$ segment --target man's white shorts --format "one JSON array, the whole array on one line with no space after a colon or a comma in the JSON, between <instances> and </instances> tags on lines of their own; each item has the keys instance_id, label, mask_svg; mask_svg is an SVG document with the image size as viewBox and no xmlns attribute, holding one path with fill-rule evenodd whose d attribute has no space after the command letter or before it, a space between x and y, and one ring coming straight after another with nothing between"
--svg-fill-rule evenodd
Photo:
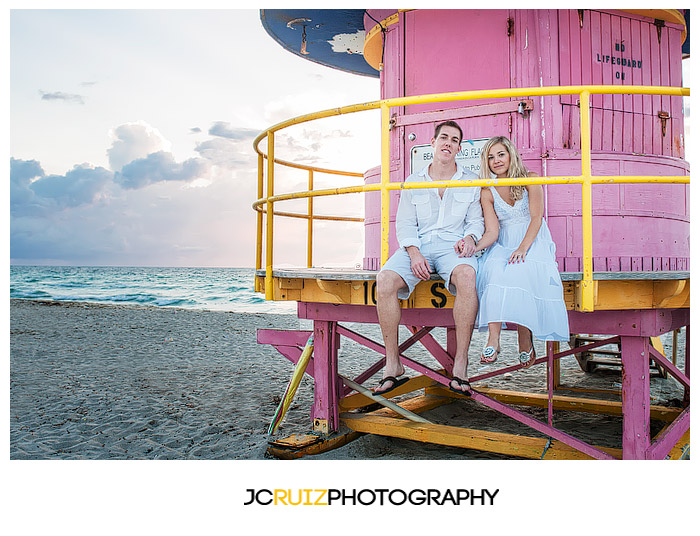
<instances>
[{"instance_id":1,"label":"man's white shorts","mask_svg":"<svg viewBox=\"0 0 700 536\"><path fill-rule=\"evenodd\" d=\"M450 282L451 274L455 267L463 264L471 266L477 273L478 261L477 257L459 257L454 248L454 242L445 241L434 237L431 242L421 245L421 252L429 263L432 272L437 272L445 282L445 286L451 294L456 295L456 288ZM398 299L407 299L421 280L412 273L410 265L410 257L404 248L400 247L387 261L380 271L390 270L398 274L407 285L398 291Z\"/></svg>"}]
</instances>

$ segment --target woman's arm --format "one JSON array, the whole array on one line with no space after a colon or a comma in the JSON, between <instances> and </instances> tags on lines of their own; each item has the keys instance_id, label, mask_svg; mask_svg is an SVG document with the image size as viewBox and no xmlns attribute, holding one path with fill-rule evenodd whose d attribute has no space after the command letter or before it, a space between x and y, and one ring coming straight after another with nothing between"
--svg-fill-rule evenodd
<instances>
[{"instance_id":1,"label":"woman's arm","mask_svg":"<svg viewBox=\"0 0 700 536\"><path fill-rule=\"evenodd\" d=\"M480 251L489 247L497 240L499 232L499 224L497 216L495 212L493 195L489 188L482 188L481 195L481 202L484 218L485 230L482 237L477 244L475 251Z\"/></svg>"},{"instance_id":2,"label":"woman's arm","mask_svg":"<svg viewBox=\"0 0 700 536\"><path fill-rule=\"evenodd\" d=\"M526 255L530 247L534 241L540 229L542 221L544 210L543 190L541 185L527 185L526 188L528 192L530 217L530 223L523 239L520 245L512 254L509 260L509 263L519 262L524 261ZM536 176L532 172L528 176Z\"/></svg>"}]
</instances>

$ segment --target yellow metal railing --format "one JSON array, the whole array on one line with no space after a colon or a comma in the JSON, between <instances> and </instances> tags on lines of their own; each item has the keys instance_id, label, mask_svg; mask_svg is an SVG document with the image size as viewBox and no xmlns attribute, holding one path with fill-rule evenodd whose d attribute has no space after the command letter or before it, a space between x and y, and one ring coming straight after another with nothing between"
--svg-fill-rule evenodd
<instances>
[{"instance_id":1,"label":"yellow metal railing","mask_svg":"<svg viewBox=\"0 0 700 536\"><path fill-rule=\"evenodd\" d=\"M363 222L363 218L323 215L314 214L313 203L313 196L308 196L308 206L306 214L289 212L275 211L271 208L274 201L269 202L263 198L263 175L264 160L269 157L258 150L258 195L259 201L254 204L254 208L258 211L257 220L256 263L256 269L260 269L262 264L262 232L263 214L267 215L269 226L271 222L271 215L307 219L307 267L313 267L313 220L319 220ZM274 158L275 163L288 167L308 171L308 191L312 192L314 188L314 174L318 173L356 177L363 177L362 173L334 170L311 166L307 166ZM274 192L274 175L271 170L272 166L268 166L268 192ZM264 136L268 133L263 133L258 139ZM268 246L268 255L272 256ZM274 145L271 150L274 156ZM264 203L267 208L261 208Z\"/></svg>"},{"instance_id":2,"label":"yellow metal railing","mask_svg":"<svg viewBox=\"0 0 700 536\"><path fill-rule=\"evenodd\" d=\"M459 181L437 181L406 183L389 183L390 152L391 108L418 104L498 98L518 98L537 96L580 95L581 172L580 176L471 180L470 186L545 184L582 184L583 253L583 272L580 287L580 310L594 311L594 297L592 241L592 185L606 183L689 183L689 176L593 176L591 162L590 96L594 94L618 94L690 96L689 88L650 86L620 86L592 85L587 86L561 86L469 91L394 98L337 108L300 116L270 127L255 139L254 148L258 155L258 199L252 206L258 212L256 254L256 271L262 268L263 212L266 212L266 254L265 299L273 300L273 215L309 218L309 229L314 219L332 219L346 221L362 221L358 219L314 215L311 200L315 197L375 191L381 191L381 265L389 258L389 192L396 189L437 188L461 186ZM293 125L328 117L379 108L381 115L381 181L377 184L313 190L313 179L311 174L309 191L274 195L274 163L297 168L361 177L360 173L341 172L310 167L274 159L274 133ZM309 206L307 215L274 212L273 207L275 202L308 197ZM267 158L267 196L263 197L263 160ZM311 250L312 230L308 232L307 263L311 267ZM257 146L267 137L267 156Z\"/></svg>"}]
</instances>

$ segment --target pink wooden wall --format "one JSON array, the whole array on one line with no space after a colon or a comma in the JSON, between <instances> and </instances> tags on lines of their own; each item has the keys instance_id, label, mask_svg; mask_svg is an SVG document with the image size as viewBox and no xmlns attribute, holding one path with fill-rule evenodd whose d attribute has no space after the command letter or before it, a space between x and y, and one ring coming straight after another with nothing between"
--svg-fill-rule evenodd
<instances>
[{"instance_id":1,"label":"pink wooden wall","mask_svg":"<svg viewBox=\"0 0 700 536\"><path fill-rule=\"evenodd\" d=\"M567 10L415 10L399 13L399 23L387 26L381 87L381 98L454 91L519 87L592 84L681 86L681 26L669 23L658 29L653 19L617 11ZM533 98L533 111L524 115L517 113L517 100L484 100L393 108L397 126L391 136L391 181L402 181L408 176L411 147L429 143L435 123L453 118L463 127L465 139L505 135L515 141L530 169L544 176L580 175L579 109L577 96ZM684 185L599 185L594 187L593 251L595 271L689 270L689 188ZM593 174L632 175L688 175L689 167L684 158L684 131L681 98L621 95L592 97ZM557 258L561 271L581 271L581 230L580 185L554 185L546 187L546 217L557 246ZM379 194L366 195L365 218L365 269L379 269ZM374 18L381 21L394 12L390 10L369 10ZM378 168L366 172L366 183L379 182ZM390 233L390 252L397 248L393 227ZM669 114L664 134L659 112ZM392 194L392 221L398 192ZM376 24L366 16L367 30Z\"/></svg>"}]
</instances>

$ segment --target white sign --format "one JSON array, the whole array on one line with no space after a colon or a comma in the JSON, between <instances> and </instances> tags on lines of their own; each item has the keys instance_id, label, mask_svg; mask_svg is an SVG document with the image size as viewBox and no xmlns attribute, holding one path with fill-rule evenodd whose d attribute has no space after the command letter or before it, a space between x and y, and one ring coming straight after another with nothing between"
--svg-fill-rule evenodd
<instances>
[{"instance_id":1,"label":"white sign","mask_svg":"<svg viewBox=\"0 0 700 536\"><path fill-rule=\"evenodd\" d=\"M472 171L479 176L480 164L480 157L482 149L489 138L465 140L461 141L461 148L455 160L466 169ZM432 161L433 157L433 149L431 144L415 146L411 148L410 169L410 174L422 169Z\"/></svg>"}]
</instances>

